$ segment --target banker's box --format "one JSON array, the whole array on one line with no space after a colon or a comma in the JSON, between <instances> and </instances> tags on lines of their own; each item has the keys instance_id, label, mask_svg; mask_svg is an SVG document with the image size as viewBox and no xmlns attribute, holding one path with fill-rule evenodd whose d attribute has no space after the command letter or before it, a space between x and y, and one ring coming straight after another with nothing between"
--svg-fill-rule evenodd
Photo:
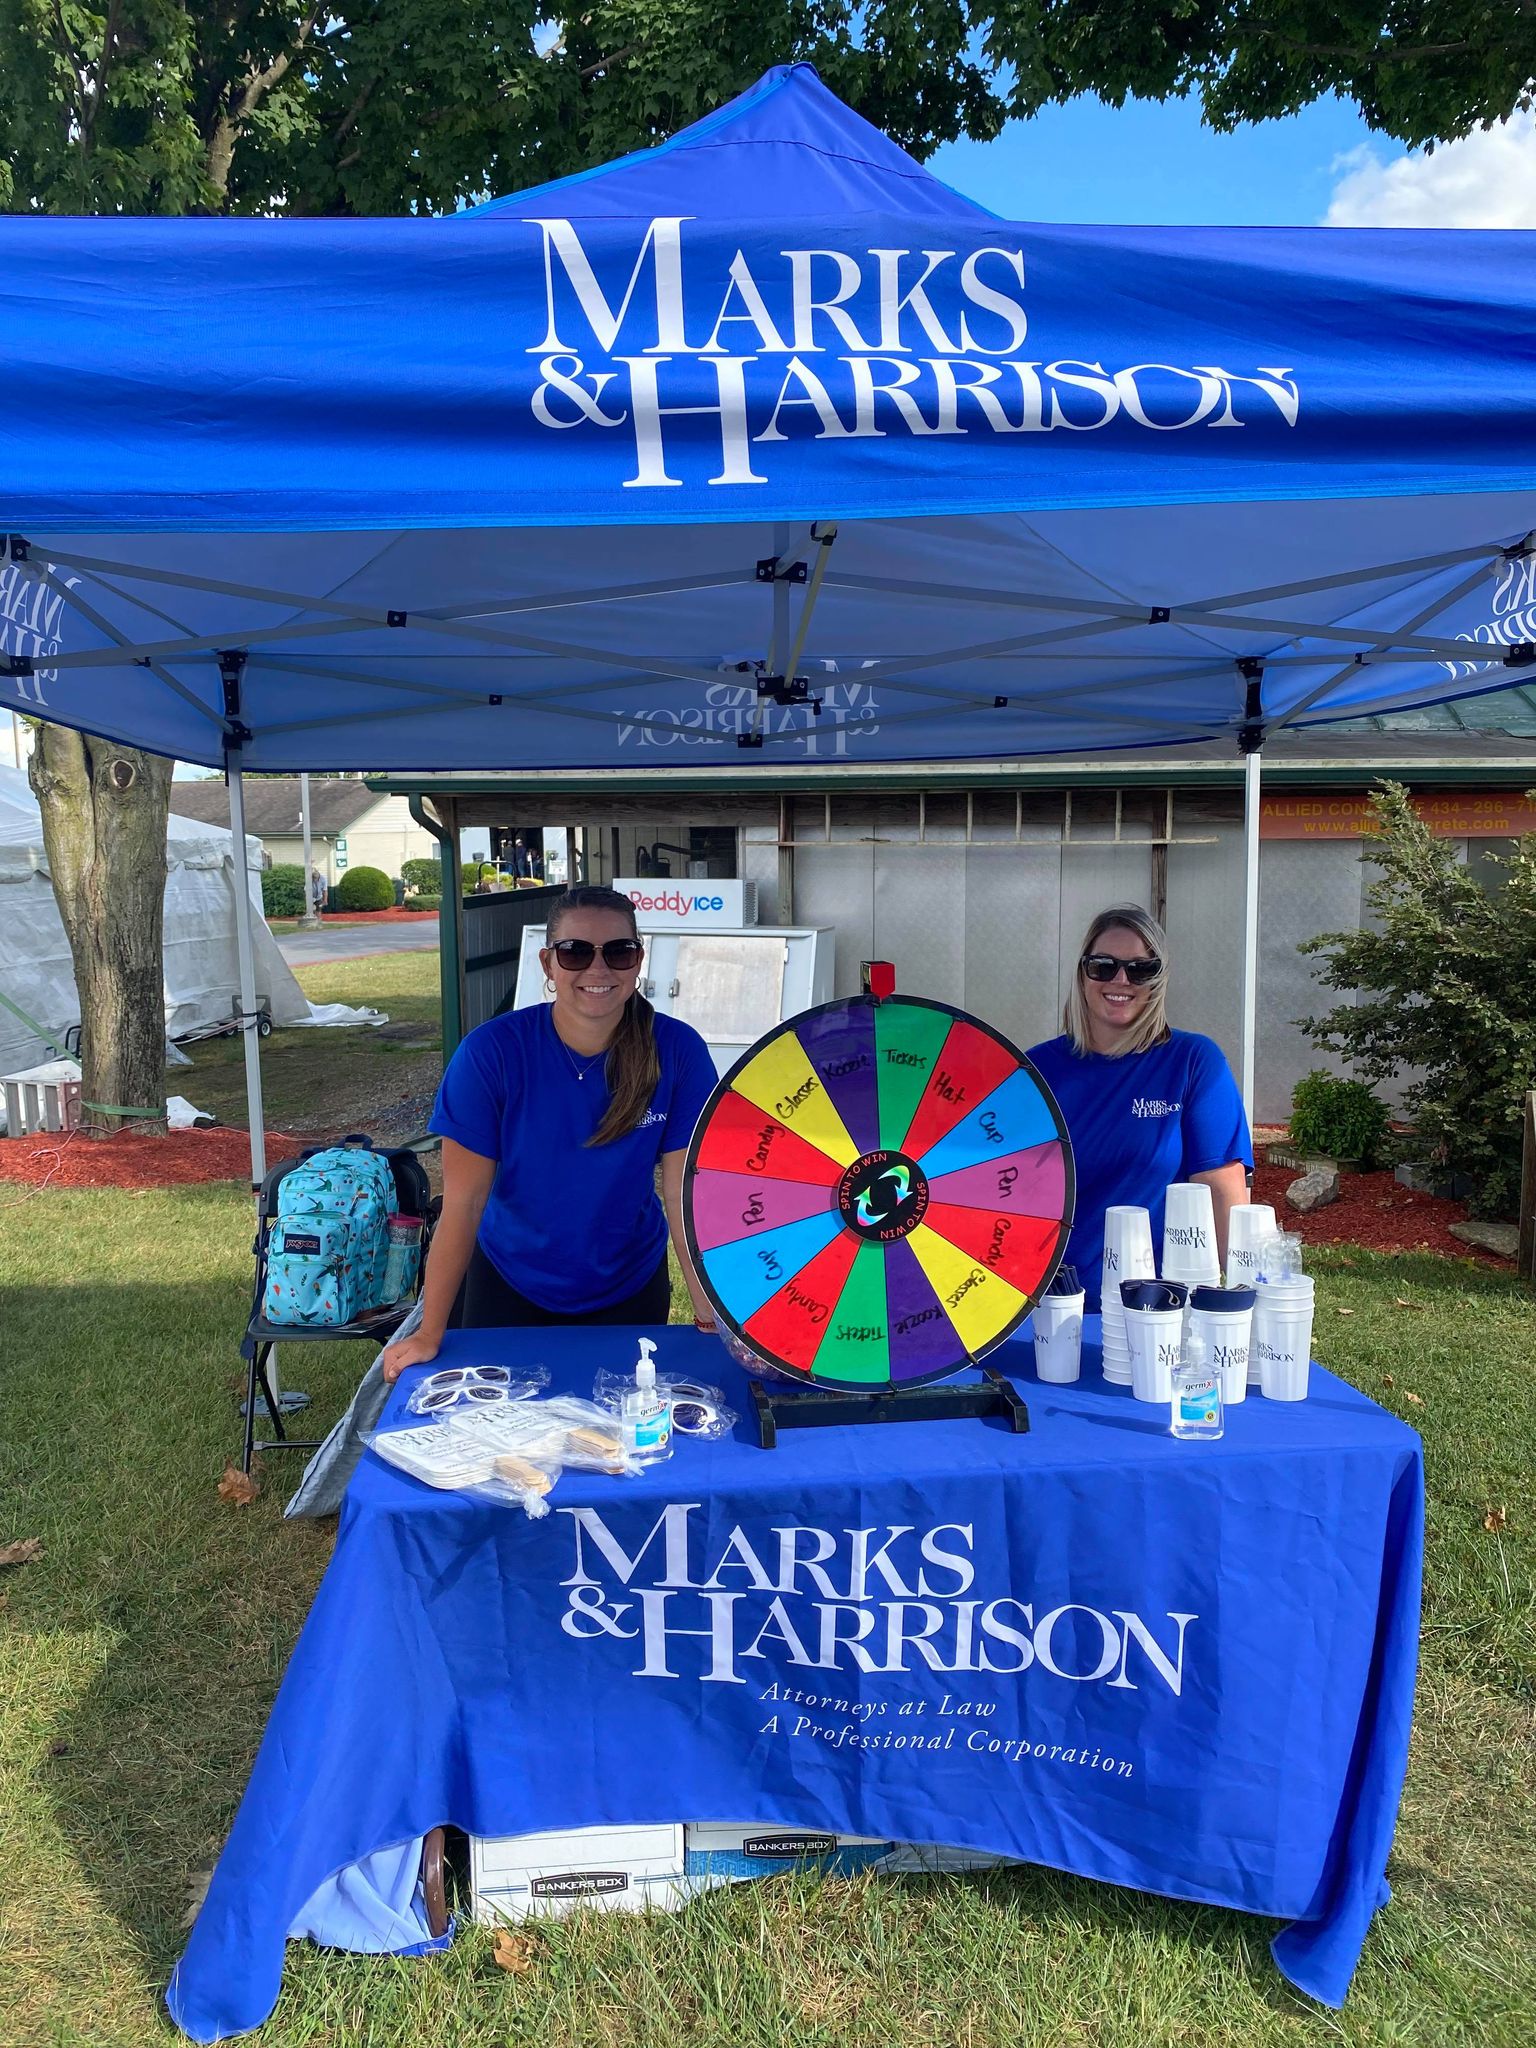
<instances>
[{"instance_id":1,"label":"banker's box","mask_svg":"<svg viewBox=\"0 0 1536 2048\"><path fill-rule=\"evenodd\" d=\"M689 1882L752 1879L804 1865L833 1876L850 1876L879 1863L891 1853L894 1845L889 1841L773 1824L689 1823L685 1830L685 1867Z\"/></svg>"},{"instance_id":2,"label":"banker's box","mask_svg":"<svg viewBox=\"0 0 1536 2048\"><path fill-rule=\"evenodd\" d=\"M684 1901L684 1845L681 1825L658 1824L551 1831L498 1838L471 1837L472 1918L490 1925L541 1915L563 1916L581 1906L608 1910L677 1909Z\"/></svg>"}]
</instances>

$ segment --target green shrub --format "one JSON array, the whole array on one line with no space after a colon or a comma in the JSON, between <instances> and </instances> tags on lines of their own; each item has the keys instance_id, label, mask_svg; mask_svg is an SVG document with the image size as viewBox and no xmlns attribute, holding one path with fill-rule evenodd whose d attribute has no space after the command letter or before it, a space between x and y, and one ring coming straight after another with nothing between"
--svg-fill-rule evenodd
<instances>
[{"instance_id":1,"label":"green shrub","mask_svg":"<svg viewBox=\"0 0 1536 2048\"><path fill-rule=\"evenodd\" d=\"M304 868L298 863L282 863L263 870L261 877L263 911L267 917L298 917L303 915L307 907Z\"/></svg>"},{"instance_id":2,"label":"green shrub","mask_svg":"<svg viewBox=\"0 0 1536 2048\"><path fill-rule=\"evenodd\" d=\"M400 876L408 896L418 892L439 892L441 885L442 865L436 858L428 857L410 858L402 862Z\"/></svg>"},{"instance_id":3,"label":"green shrub","mask_svg":"<svg viewBox=\"0 0 1536 2048\"><path fill-rule=\"evenodd\" d=\"M394 884L384 872L376 868L362 866L348 869L342 876L335 890L337 908L346 911L376 911L393 907L395 900Z\"/></svg>"},{"instance_id":4,"label":"green shrub","mask_svg":"<svg viewBox=\"0 0 1536 2048\"><path fill-rule=\"evenodd\" d=\"M480 862L468 859L461 864L461 885L464 894L472 893L480 877Z\"/></svg>"},{"instance_id":5,"label":"green shrub","mask_svg":"<svg viewBox=\"0 0 1536 2048\"><path fill-rule=\"evenodd\" d=\"M1524 1094L1536 1084L1536 977L1528 969L1536 954L1536 833L1522 836L1509 856L1488 856L1498 884L1488 888L1462 860L1454 843L1434 836L1401 785L1387 783L1371 795L1376 827L1365 857L1381 871L1366 892L1372 923L1355 931L1324 933L1300 949L1326 955L1319 976L1325 987L1348 994L1331 1014L1302 1022L1318 1047L1338 1054L1368 1080L1404 1075L1403 1111L1416 1124L1414 1155L1470 1177L1476 1214L1512 1215L1519 1200Z\"/></svg>"},{"instance_id":6,"label":"green shrub","mask_svg":"<svg viewBox=\"0 0 1536 2048\"><path fill-rule=\"evenodd\" d=\"M433 912L441 910L442 897L436 893L422 892L408 899L406 907L417 912Z\"/></svg>"},{"instance_id":7,"label":"green shrub","mask_svg":"<svg viewBox=\"0 0 1536 2048\"><path fill-rule=\"evenodd\" d=\"M1358 1160L1368 1165L1380 1151L1388 1129L1388 1111L1366 1083L1317 1069L1300 1079L1293 1093L1289 1130L1291 1144L1303 1153L1326 1155L1337 1160Z\"/></svg>"}]
</instances>

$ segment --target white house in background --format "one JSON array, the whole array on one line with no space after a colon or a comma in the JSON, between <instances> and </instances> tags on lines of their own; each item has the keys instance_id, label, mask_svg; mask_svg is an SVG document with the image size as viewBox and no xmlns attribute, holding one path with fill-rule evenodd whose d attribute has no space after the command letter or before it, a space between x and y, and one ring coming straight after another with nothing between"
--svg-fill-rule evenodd
<instances>
[{"instance_id":1,"label":"white house in background","mask_svg":"<svg viewBox=\"0 0 1536 2048\"><path fill-rule=\"evenodd\" d=\"M437 857L437 842L411 818L407 796L378 793L356 778L310 776L312 864L332 887L349 868L371 866L399 879L403 860ZM247 831L263 841L269 864L303 864L299 778L248 774L245 781ZM175 783L173 803L178 814L229 828L228 788L221 776Z\"/></svg>"}]
</instances>

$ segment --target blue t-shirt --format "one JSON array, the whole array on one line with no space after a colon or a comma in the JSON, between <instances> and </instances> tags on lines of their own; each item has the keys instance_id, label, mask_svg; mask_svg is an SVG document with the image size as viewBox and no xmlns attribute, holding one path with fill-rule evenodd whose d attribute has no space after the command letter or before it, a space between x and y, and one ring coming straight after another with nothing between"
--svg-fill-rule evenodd
<instances>
[{"instance_id":1,"label":"blue t-shirt","mask_svg":"<svg viewBox=\"0 0 1536 2048\"><path fill-rule=\"evenodd\" d=\"M1065 1261L1075 1267L1092 1309L1098 1307L1105 1210L1112 1205L1139 1205L1150 1211L1154 1253L1160 1259L1166 1185L1236 1162L1253 1166L1250 1134L1238 1087L1221 1049L1205 1035L1174 1030L1166 1042L1120 1058L1078 1051L1067 1034L1036 1046L1028 1054L1057 1099L1069 1131L1076 1170L1076 1206Z\"/></svg>"},{"instance_id":2,"label":"blue t-shirt","mask_svg":"<svg viewBox=\"0 0 1536 2048\"><path fill-rule=\"evenodd\" d=\"M691 1026L661 1014L653 1019L660 1077L649 1108L637 1129L603 1146L586 1146L611 1102L602 1060L578 1059L558 1038L548 1005L508 1011L473 1030L461 1043L442 1078L430 1130L498 1163L496 1177L479 1225L479 1245L509 1285L543 1308L570 1315L619 1303L649 1280L666 1248L667 1226L654 1181L659 1156L685 1148L718 1076L703 1038Z\"/></svg>"}]
</instances>

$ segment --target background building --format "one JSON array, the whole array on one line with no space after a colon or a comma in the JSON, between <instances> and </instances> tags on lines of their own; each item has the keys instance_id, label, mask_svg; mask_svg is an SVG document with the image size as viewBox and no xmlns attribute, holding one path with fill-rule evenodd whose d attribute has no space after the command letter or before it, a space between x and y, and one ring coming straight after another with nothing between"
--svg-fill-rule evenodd
<instances>
[{"instance_id":1,"label":"background building","mask_svg":"<svg viewBox=\"0 0 1536 2048\"><path fill-rule=\"evenodd\" d=\"M638 875L754 881L760 923L830 927L836 932L836 994L856 993L862 959L892 958L903 992L946 999L974 1011L1026 1046L1056 1032L1082 932L1093 911L1110 902L1140 901L1166 922L1175 971L1171 1009L1176 1022L1215 1036L1236 1068L1240 1050L1243 892L1241 764L1228 749L872 770L839 764L755 769L734 782L680 765L634 771L376 778L371 787L395 795L454 834L507 821L565 831L573 873L593 882ZM1382 776L1407 782L1463 858L1479 866L1536 821L1522 794L1536 782L1536 692L1518 690L1452 707L1276 738L1266 749L1260 877L1260 964L1256 1115L1283 1122L1296 1079L1323 1060L1296 1021L1332 1006L1298 945L1321 932L1359 927L1372 870L1361 856L1365 792ZM460 972L445 931L445 1030L453 1043L471 983L495 975L489 1009L510 998L509 934L486 924L484 958L460 917ZM466 1014L489 1014L482 982Z\"/></svg>"},{"instance_id":2,"label":"background building","mask_svg":"<svg viewBox=\"0 0 1536 2048\"><path fill-rule=\"evenodd\" d=\"M404 859L436 857L438 843L413 819L406 797L381 793L360 779L310 776L312 864L332 887L349 867L372 866L397 879ZM244 787L248 833L263 840L270 864L302 864L303 854L298 777L247 776ZM229 821L228 788L221 776L174 784L173 805L178 814L228 828Z\"/></svg>"}]
</instances>

